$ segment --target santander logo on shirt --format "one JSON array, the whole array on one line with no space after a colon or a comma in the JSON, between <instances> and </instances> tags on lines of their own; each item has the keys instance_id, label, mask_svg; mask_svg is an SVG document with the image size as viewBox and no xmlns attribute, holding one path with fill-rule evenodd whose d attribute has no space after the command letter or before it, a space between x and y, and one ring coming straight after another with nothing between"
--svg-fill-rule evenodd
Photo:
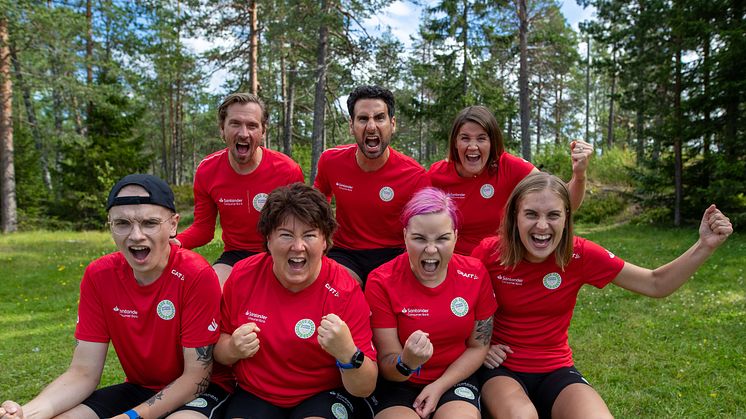
<instances>
[{"instance_id":1,"label":"santander logo on shirt","mask_svg":"<svg viewBox=\"0 0 746 419\"><path fill-rule=\"evenodd\" d=\"M266 323L268 318L267 316L262 314L256 313L247 309L245 313L246 316L248 321L258 323Z\"/></svg>"},{"instance_id":2,"label":"santander logo on shirt","mask_svg":"<svg viewBox=\"0 0 746 419\"><path fill-rule=\"evenodd\" d=\"M402 314L409 317L429 317L429 309L427 308L417 308L409 307L411 308L404 307L401 311Z\"/></svg>"},{"instance_id":3,"label":"santander logo on shirt","mask_svg":"<svg viewBox=\"0 0 746 419\"><path fill-rule=\"evenodd\" d=\"M511 278L501 274L497 274L496 279L499 280L502 284L511 285L523 285L523 279L521 278Z\"/></svg>"},{"instance_id":4,"label":"santander logo on shirt","mask_svg":"<svg viewBox=\"0 0 746 419\"><path fill-rule=\"evenodd\" d=\"M120 309L117 304L113 309L114 312L118 313L121 317L126 318L131 318L136 319L138 318L138 314L137 310L124 309Z\"/></svg>"},{"instance_id":5,"label":"santander logo on shirt","mask_svg":"<svg viewBox=\"0 0 746 419\"><path fill-rule=\"evenodd\" d=\"M219 203L224 206L242 206L243 204L243 199L241 198L224 198L222 197L218 199Z\"/></svg>"}]
</instances>

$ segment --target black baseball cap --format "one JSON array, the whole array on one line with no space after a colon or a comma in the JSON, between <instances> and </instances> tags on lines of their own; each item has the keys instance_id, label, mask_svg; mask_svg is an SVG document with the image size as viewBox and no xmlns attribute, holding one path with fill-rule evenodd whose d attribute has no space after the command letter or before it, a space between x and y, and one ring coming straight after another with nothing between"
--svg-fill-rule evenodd
<instances>
[{"instance_id":1,"label":"black baseball cap","mask_svg":"<svg viewBox=\"0 0 746 419\"><path fill-rule=\"evenodd\" d=\"M126 205L151 204L165 207L176 213L174 195L172 190L166 182L155 176L147 174L132 174L126 176L117 182L112 189L108 197L106 210L109 211L113 206ZM149 194L149 196L116 196L126 185L137 185L143 187Z\"/></svg>"}]
</instances>

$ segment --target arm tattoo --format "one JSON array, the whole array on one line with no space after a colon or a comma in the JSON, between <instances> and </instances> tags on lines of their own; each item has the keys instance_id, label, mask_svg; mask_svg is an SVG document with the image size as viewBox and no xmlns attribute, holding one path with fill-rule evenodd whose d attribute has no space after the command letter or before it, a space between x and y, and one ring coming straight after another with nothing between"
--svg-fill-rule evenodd
<instances>
[{"instance_id":1,"label":"arm tattoo","mask_svg":"<svg viewBox=\"0 0 746 419\"><path fill-rule=\"evenodd\" d=\"M214 344L206 346L195 348L197 355L197 361L201 362L205 369L209 368L212 364L213 360L213 352Z\"/></svg>"},{"instance_id":2,"label":"arm tattoo","mask_svg":"<svg viewBox=\"0 0 746 419\"><path fill-rule=\"evenodd\" d=\"M146 402L148 406L152 406L155 404L156 400L162 400L165 390L169 388L172 384L173 383L166 385L163 389L146 401Z\"/></svg>"},{"instance_id":3,"label":"arm tattoo","mask_svg":"<svg viewBox=\"0 0 746 419\"><path fill-rule=\"evenodd\" d=\"M208 376L203 377L201 381L197 384L197 388L196 392L194 396L196 398L200 396L201 394L205 392L210 382L209 378L209 374Z\"/></svg>"},{"instance_id":4,"label":"arm tattoo","mask_svg":"<svg viewBox=\"0 0 746 419\"><path fill-rule=\"evenodd\" d=\"M475 340L485 346L489 345L492 333L493 327L493 318L492 317L482 320L478 320L474 332L475 336Z\"/></svg>"}]
</instances>

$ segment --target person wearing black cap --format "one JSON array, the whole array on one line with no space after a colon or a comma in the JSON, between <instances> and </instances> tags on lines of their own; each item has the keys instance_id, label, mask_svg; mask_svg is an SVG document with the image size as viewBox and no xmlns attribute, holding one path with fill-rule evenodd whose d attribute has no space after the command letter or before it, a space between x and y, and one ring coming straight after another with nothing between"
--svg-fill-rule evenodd
<instances>
[{"instance_id":1,"label":"person wearing black cap","mask_svg":"<svg viewBox=\"0 0 746 419\"><path fill-rule=\"evenodd\" d=\"M220 289L217 277L209 263L197 254L169 243L169 238L175 235L179 217L175 210L173 193L165 181L151 175L137 174L124 177L112 188L107 202L108 222L118 251L95 260L86 269L82 280L75 337L76 345L70 367L24 407L12 401L5 401L0 408L0 419L29 418L158 418L175 411L169 418L207 418L229 397L226 389L209 381L213 363L212 350L219 336L218 328ZM103 372L109 340L113 345L126 376L126 382L95 390Z\"/></svg>"}]
</instances>

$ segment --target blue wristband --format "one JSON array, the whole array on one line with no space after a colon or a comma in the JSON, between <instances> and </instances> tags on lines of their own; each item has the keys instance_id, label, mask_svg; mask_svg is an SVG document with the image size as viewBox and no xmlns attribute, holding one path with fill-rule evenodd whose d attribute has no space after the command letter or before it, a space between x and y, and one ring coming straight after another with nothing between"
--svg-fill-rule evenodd
<instances>
[{"instance_id":1,"label":"blue wristband","mask_svg":"<svg viewBox=\"0 0 746 419\"><path fill-rule=\"evenodd\" d=\"M131 409L123 413L126 415L131 419L142 419L142 417L133 409Z\"/></svg>"}]
</instances>

